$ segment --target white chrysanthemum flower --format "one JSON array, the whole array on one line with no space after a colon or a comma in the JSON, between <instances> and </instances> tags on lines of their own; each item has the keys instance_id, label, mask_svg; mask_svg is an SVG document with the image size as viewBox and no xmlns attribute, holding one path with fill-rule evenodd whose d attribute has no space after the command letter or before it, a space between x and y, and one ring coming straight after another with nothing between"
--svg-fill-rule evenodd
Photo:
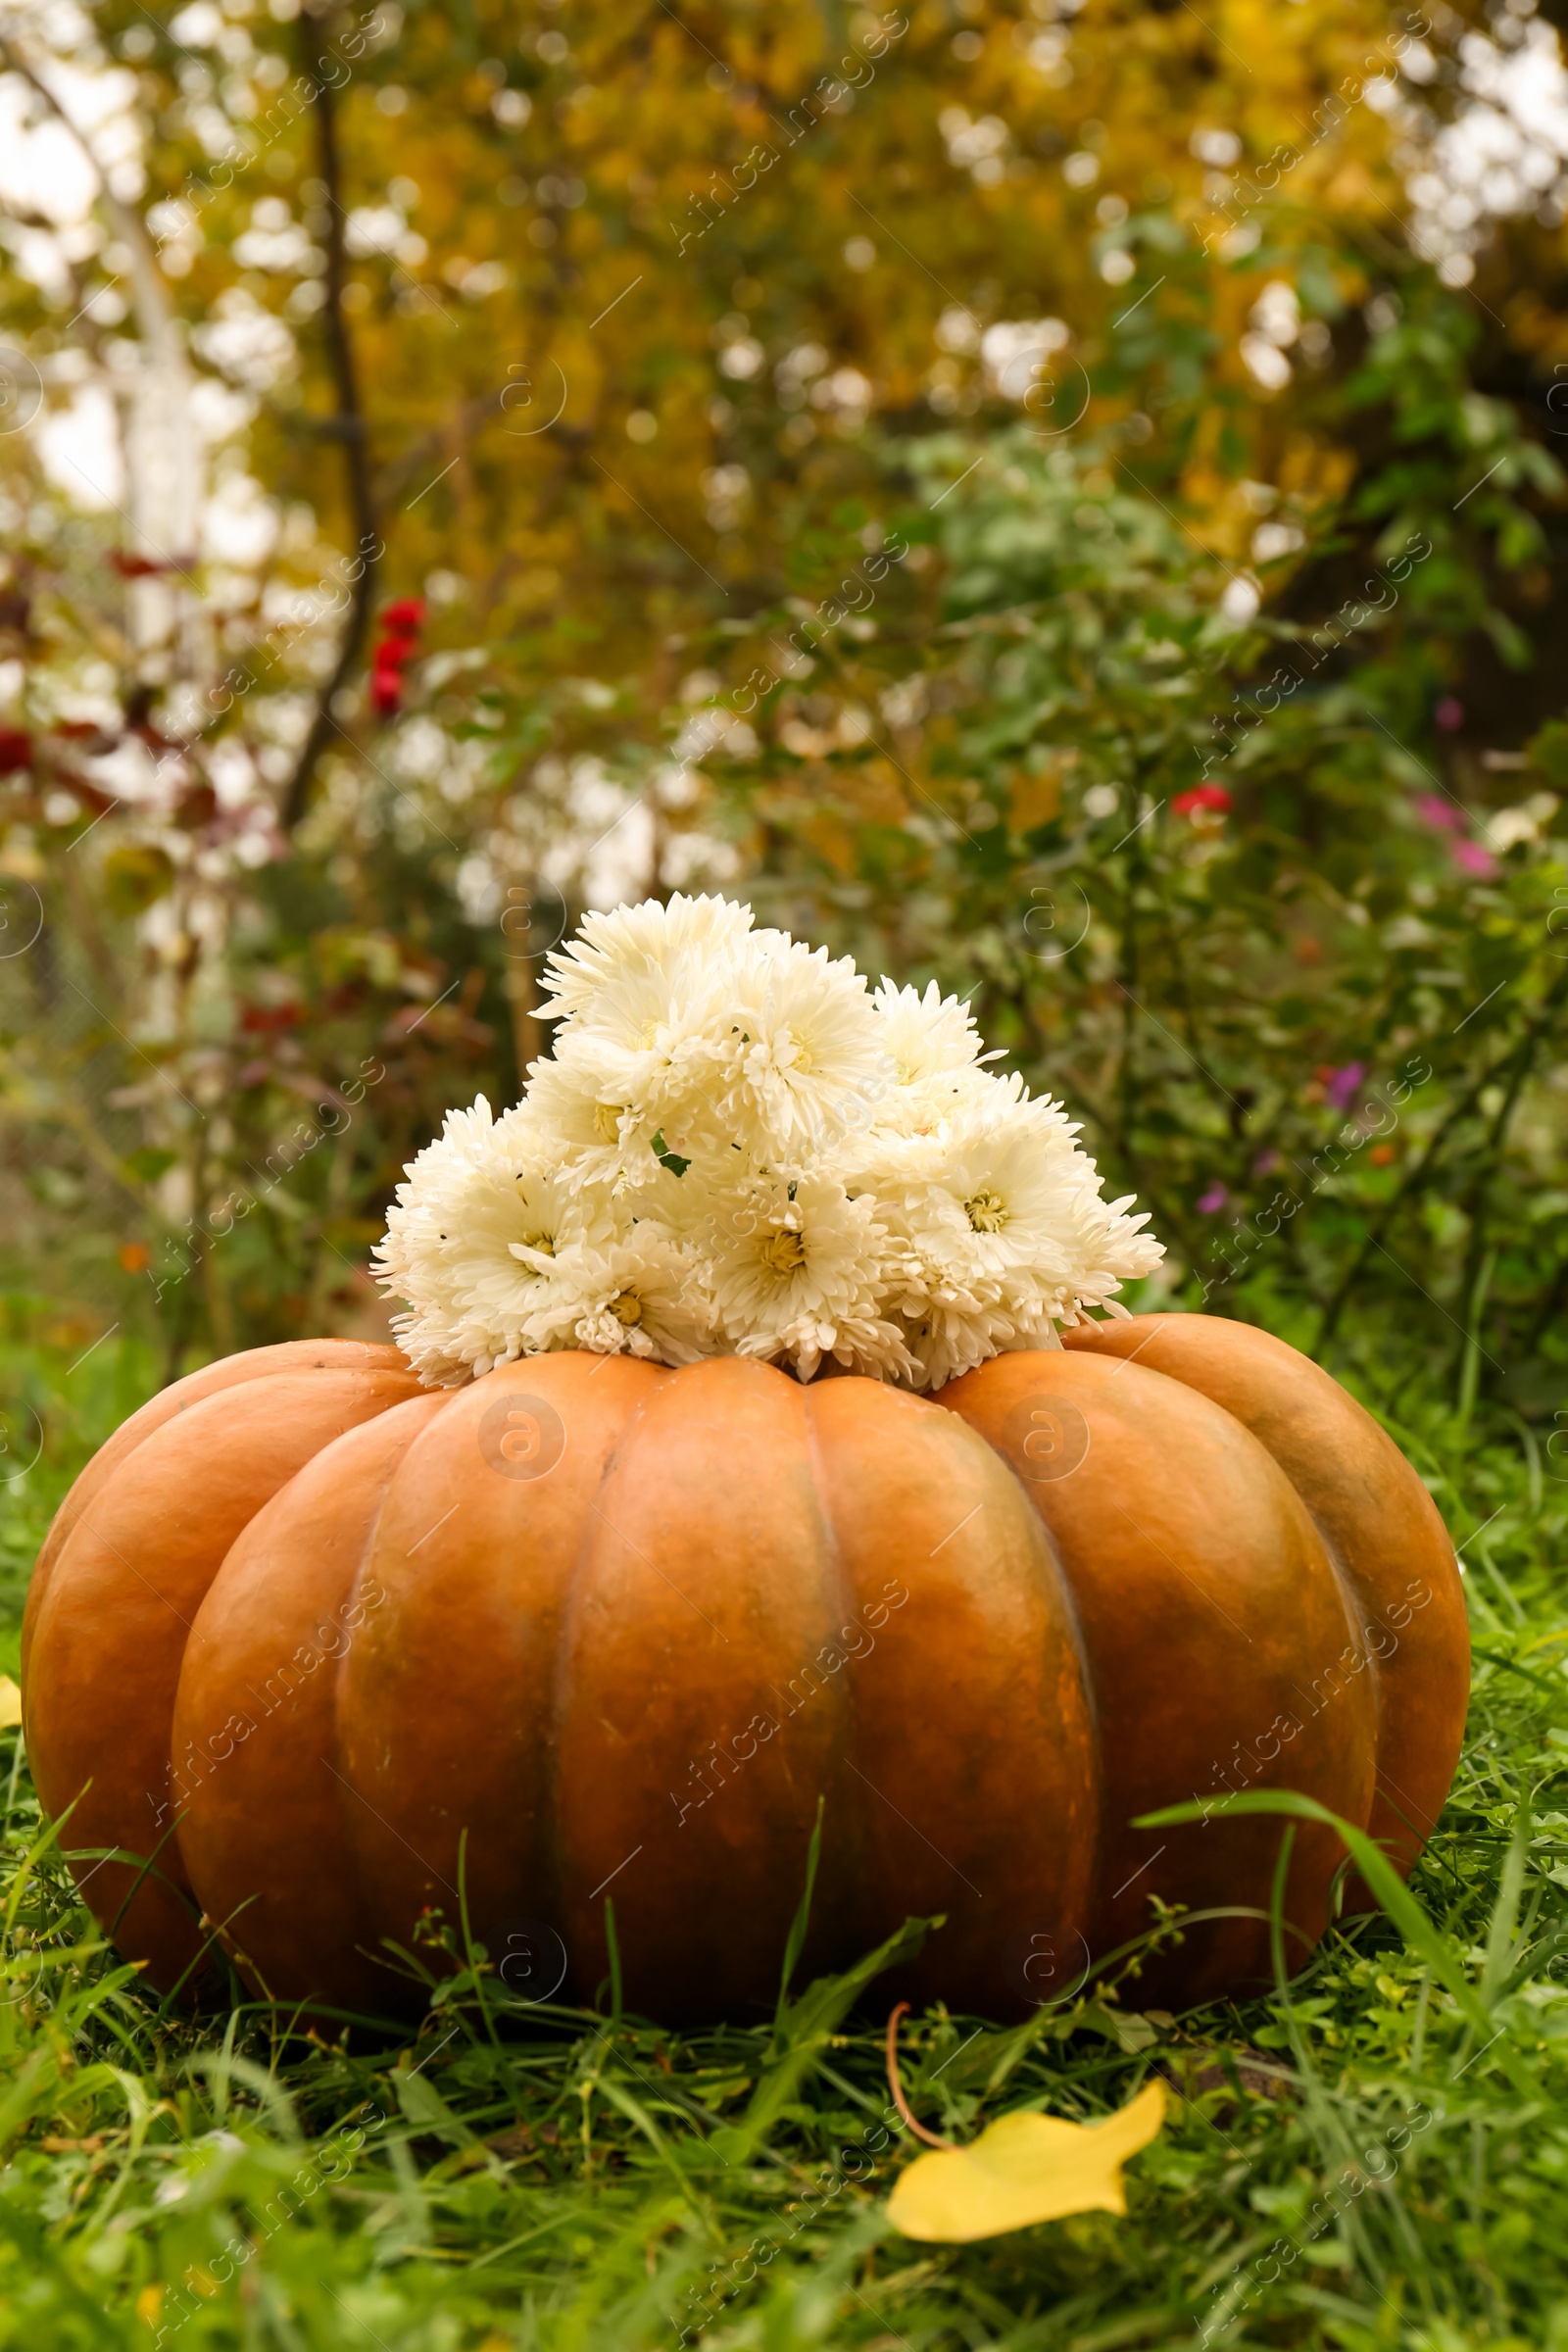
<instances>
[{"instance_id":1,"label":"white chrysanthemum flower","mask_svg":"<svg viewBox=\"0 0 1568 2352\"><path fill-rule=\"evenodd\" d=\"M1105 1303L1127 1280L1152 1270L1162 1252L1122 1201L1108 1206L1100 1199L1101 1180L1059 1105L1030 1098L1014 1076L970 1099L934 1136L873 1138L854 1160L849 1182L873 1194L899 1271L891 1301L904 1322L925 1385L936 1387L1000 1351L1054 1345L1057 1325L1076 1321L1083 1307Z\"/></svg>"},{"instance_id":2,"label":"white chrysanthemum flower","mask_svg":"<svg viewBox=\"0 0 1568 2352\"><path fill-rule=\"evenodd\" d=\"M774 933L744 943L732 969L728 1014L722 1032L714 1032L706 1095L742 1149L786 1158L831 1147L854 1124L868 1123L891 1079L891 1060L883 1046L865 981L849 958L830 960L825 950L810 951Z\"/></svg>"},{"instance_id":3,"label":"white chrysanthemum flower","mask_svg":"<svg viewBox=\"0 0 1568 2352\"><path fill-rule=\"evenodd\" d=\"M657 1176L661 1163L654 1144L660 1130L654 1110L618 1100L606 1084L602 1088L594 1073L577 1062L544 1061L533 1064L526 1102L537 1118L566 1189L605 1190L617 1197L640 1191Z\"/></svg>"},{"instance_id":4,"label":"white chrysanthemum flower","mask_svg":"<svg viewBox=\"0 0 1568 2352\"><path fill-rule=\"evenodd\" d=\"M1069 1284L1073 1270L1062 1221L1063 1195L1073 1184L1074 1131L1058 1104L1028 1099L1018 1079L994 1083L986 1095L964 1105L922 1154L925 1177L908 1185L908 1228L919 1247L952 1253L966 1286L996 1286L1020 1275L1055 1285Z\"/></svg>"},{"instance_id":5,"label":"white chrysanthemum flower","mask_svg":"<svg viewBox=\"0 0 1568 2352\"><path fill-rule=\"evenodd\" d=\"M795 1180L757 1178L717 1200L708 1231L714 1308L729 1352L790 1362L803 1379L809 1379L824 1357L875 1377L913 1376L914 1366L894 1324L879 1310L884 1288L883 1233L868 1198L852 1199L836 1176L819 1169Z\"/></svg>"},{"instance_id":6,"label":"white chrysanthemum flower","mask_svg":"<svg viewBox=\"0 0 1568 2352\"><path fill-rule=\"evenodd\" d=\"M904 1323L906 1340L919 1371L913 1385L934 1392L997 1354L1020 1349L1060 1348L1055 1324L1043 1315L1032 1327L996 1309L951 1298L931 1297L919 1317Z\"/></svg>"},{"instance_id":7,"label":"white chrysanthemum flower","mask_svg":"<svg viewBox=\"0 0 1568 2352\"><path fill-rule=\"evenodd\" d=\"M672 956L668 963L604 981L587 1009L564 1024L554 1060L532 1065L530 1095L556 1125L570 1158L585 1176L639 1186L652 1180L659 1149L688 1156L708 1144L721 1147L729 1138L727 1114L724 1100L733 1090L729 1067L734 1057L735 990L731 966L689 954Z\"/></svg>"},{"instance_id":8,"label":"white chrysanthemum flower","mask_svg":"<svg viewBox=\"0 0 1568 2352\"><path fill-rule=\"evenodd\" d=\"M902 1086L970 1067L981 1059L981 1039L966 1002L955 996L942 998L937 982L929 981L924 992L884 979L874 993L873 1003L888 1050L894 1058L896 1083Z\"/></svg>"},{"instance_id":9,"label":"white chrysanthemum flower","mask_svg":"<svg viewBox=\"0 0 1568 2352\"><path fill-rule=\"evenodd\" d=\"M705 959L711 968L732 953L751 930L755 919L750 906L708 896L689 898L677 893L666 904L651 899L636 906L584 914L576 941L549 956L542 985L552 1002L541 1009L550 1017L564 1018L585 1011L607 982L665 968L688 951Z\"/></svg>"},{"instance_id":10,"label":"white chrysanthemum flower","mask_svg":"<svg viewBox=\"0 0 1568 2352\"><path fill-rule=\"evenodd\" d=\"M1087 1307L1111 1306L1122 1283L1152 1270L1161 1253L1128 1200L1105 1204L1099 1176L1060 1106L987 1073L973 1020L959 999L882 984L873 1000L853 964L754 926L751 910L719 899L675 899L586 918L581 939L554 959L549 984L560 1019L554 1057L532 1065L526 1102L495 1119L482 1098L409 1166L378 1251L380 1281L408 1303L394 1327L424 1381L448 1384L528 1352L579 1348L677 1364L717 1351L760 1356L811 1378L825 1362L916 1387L937 1387L1004 1349L1051 1348Z\"/></svg>"},{"instance_id":11,"label":"white chrysanthemum flower","mask_svg":"<svg viewBox=\"0 0 1568 2352\"><path fill-rule=\"evenodd\" d=\"M409 1311L393 1319L400 1343L420 1376L433 1385L448 1385L528 1351L524 1329L557 1250L573 1242L612 1239L616 1220L608 1200L564 1184L553 1149L530 1105L524 1103L494 1118L482 1095L469 1109L449 1112L442 1135L407 1168L377 1252L379 1280L408 1302Z\"/></svg>"},{"instance_id":12,"label":"white chrysanthemum flower","mask_svg":"<svg viewBox=\"0 0 1568 2352\"><path fill-rule=\"evenodd\" d=\"M966 1003L956 997L943 998L935 981L929 982L924 994L884 979L872 1000L883 1044L893 1064L892 1083L877 1106L876 1126L907 1134L930 1134L987 1084L981 1064L1000 1055L981 1054L982 1042Z\"/></svg>"},{"instance_id":13,"label":"white chrysanthemum flower","mask_svg":"<svg viewBox=\"0 0 1568 2352\"><path fill-rule=\"evenodd\" d=\"M523 1328L528 1353L579 1348L598 1353L627 1352L669 1365L680 1365L712 1351L713 1319L703 1262L662 1226L639 1218L622 1240L599 1244L579 1240L559 1251Z\"/></svg>"}]
</instances>

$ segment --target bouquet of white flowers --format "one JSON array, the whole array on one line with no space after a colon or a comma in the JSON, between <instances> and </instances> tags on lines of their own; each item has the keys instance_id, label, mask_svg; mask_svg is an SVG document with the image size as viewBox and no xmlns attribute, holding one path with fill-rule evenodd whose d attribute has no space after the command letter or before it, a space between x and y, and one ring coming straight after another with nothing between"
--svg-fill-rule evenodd
<instances>
[{"instance_id":1,"label":"bouquet of white flowers","mask_svg":"<svg viewBox=\"0 0 1568 2352\"><path fill-rule=\"evenodd\" d=\"M559 1022L554 1058L533 1063L524 1101L496 1117L482 1096L408 1167L378 1251L378 1279L409 1307L394 1323L407 1355L427 1384L451 1385L522 1355L563 1348L632 1352L671 1366L728 1352L782 1363L808 1380L823 1362L916 1389L934 1389L1002 1350L1050 1348L1088 1305L1113 1306L1121 1282L1150 1272L1163 1253L1127 1198L1111 1204L1062 1107L986 1070L974 1022L960 1000L882 983L873 994L854 965L754 925L752 909L715 898L676 898L586 916L577 941L549 959L547 1011Z\"/></svg>"}]
</instances>

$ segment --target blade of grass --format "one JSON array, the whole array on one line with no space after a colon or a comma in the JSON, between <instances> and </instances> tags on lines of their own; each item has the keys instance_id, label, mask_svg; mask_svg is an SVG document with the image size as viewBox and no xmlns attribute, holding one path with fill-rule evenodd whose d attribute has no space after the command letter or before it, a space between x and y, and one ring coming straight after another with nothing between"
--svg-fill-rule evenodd
<instances>
[{"instance_id":1,"label":"blade of grass","mask_svg":"<svg viewBox=\"0 0 1568 2352\"><path fill-rule=\"evenodd\" d=\"M1338 1816L1315 1799L1292 1790L1240 1792L1227 1801L1230 1814L1283 1815L1331 1827L1344 1840L1371 1890L1411 1947L1424 1956L1468 2021L1483 2034L1492 2034L1492 2015L1453 1951L1396 1873L1380 1846L1361 1830ZM1138 1819L1133 1826L1147 1828L1180 1826L1204 1819L1202 1801L1178 1805ZM1498 2058L1519 2090L1528 2097L1536 2095L1531 2078L1512 2052L1503 2051Z\"/></svg>"},{"instance_id":2,"label":"blade of grass","mask_svg":"<svg viewBox=\"0 0 1568 2352\"><path fill-rule=\"evenodd\" d=\"M774 2018L775 2041L779 2040L787 2008L789 1987L808 1932L810 1911L820 1857L825 1799L819 1794L815 1820L808 1844L805 1887L791 1926L783 1959L779 1993Z\"/></svg>"}]
</instances>

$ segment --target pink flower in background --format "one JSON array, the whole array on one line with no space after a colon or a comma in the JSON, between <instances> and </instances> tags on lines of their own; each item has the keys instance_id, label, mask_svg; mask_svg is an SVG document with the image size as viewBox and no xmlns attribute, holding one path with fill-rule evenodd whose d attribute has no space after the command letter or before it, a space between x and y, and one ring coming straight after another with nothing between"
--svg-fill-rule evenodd
<instances>
[{"instance_id":1,"label":"pink flower in background","mask_svg":"<svg viewBox=\"0 0 1568 2352\"><path fill-rule=\"evenodd\" d=\"M1365 1065L1358 1061L1331 1071L1324 1083L1325 1098L1332 1106L1340 1110L1346 1109L1365 1077Z\"/></svg>"},{"instance_id":2,"label":"pink flower in background","mask_svg":"<svg viewBox=\"0 0 1568 2352\"><path fill-rule=\"evenodd\" d=\"M1200 1212L1205 1214L1216 1214L1225 1207L1229 1199L1228 1189L1221 1183L1216 1182L1197 1200L1196 1206Z\"/></svg>"},{"instance_id":3,"label":"pink flower in background","mask_svg":"<svg viewBox=\"0 0 1568 2352\"><path fill-rule=\"evenodd\" d=\"M1465 717L1464 707L1454 697L1446 696L1438 701L1434 714L1437 725L1441 730L1450 733L1455 732L1463 725Z\"/></svg>"},{"instance_id":4,"label":"pink flower in background","mask_svg":"<svg viewBox=\"0 0 1568 2352\"><path fill-rule=\"evenodd\" d=\"M1457 803L1437 793L1414 795L1412 806L1425 823L1440 834L1464 834L1469 822L1468 814ZM1454 862L1465 872L1479 878L1489 878L1496 871L1496 860L1491 853L1473 840L1449 841L1449 853Z\"/></svg>"},{"instance_id":5,"label":"pink flower in background","mask_svg":"<svg viewBox=\"0 0 1568 2352\"><path fill-rule=\"evenodd\" d=\"M1270 1147L1264 1149L1257 1156L1252 1165L1252 1173L1261 1176L1269 1175L1282 1164L1281 1155L1274 1148Z\"/></svg>"}]
</instances>

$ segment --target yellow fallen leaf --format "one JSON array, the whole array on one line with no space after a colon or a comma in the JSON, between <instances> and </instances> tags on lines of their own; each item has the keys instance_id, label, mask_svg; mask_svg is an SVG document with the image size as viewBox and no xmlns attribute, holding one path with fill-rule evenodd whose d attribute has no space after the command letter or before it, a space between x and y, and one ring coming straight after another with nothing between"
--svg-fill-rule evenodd
<instances>
[{"instance_id":1,"label":"yellow fallen leaf","mask_svg":"<svg viewBox=\"0 0 1568 2352\"><path fill-rule=\"evenodd\" d=\"M20 1725L23 1720L22 1697L20 1687L12 1678L0 1674L0 1729L11 1728Z\"/></svg>"},{"instance_id":2,"label":"yellow fallen leaf","mask_svg":"<svg viewBox=\"0 0 1568 2352\"><path fill-rule=\"evenodd\" d=\"M1091 2127L1030 2112L1007 2115L986 2129L969 2147L918 2156L899 2179L888 2205L889 2221L907 2237L936 2242L967 2242L1088 2210L1126 2213L1120 2166L1159 2132L1165 2110L1164 2084L1152 2080L1123 2110Z\"/></svg>"}]
</instances>

